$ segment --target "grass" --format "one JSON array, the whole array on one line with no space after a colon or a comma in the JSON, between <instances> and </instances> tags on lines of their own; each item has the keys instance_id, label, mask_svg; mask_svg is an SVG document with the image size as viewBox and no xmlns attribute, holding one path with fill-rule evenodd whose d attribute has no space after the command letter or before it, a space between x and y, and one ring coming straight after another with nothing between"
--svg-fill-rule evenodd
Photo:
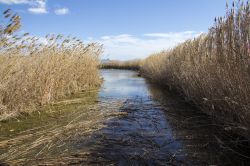
<instances>
[{"instance_id":1,"label":"grass","mask_svg":"<svg viewBox=\"0 0 250 166\"><path fill-rule=\"evenodd\" d=\"M120 69L135 70L139 70L140 68L141 60L137 60L123 61L118 61L112 60L107 62L106 62L101 65L101 68L106 69Z\"/></svg>"},{"instance_id":2,"label":"grass","mask_svg":"<svg viewBox=\"0 0 250 166\"><path fill-rule=\"evenodd\" d=\"M250 63L250 12L249 3L240 3L234 4L231 9L227 8L226 16L217 18L216 17L214 26L210 28L208 34L203 34L199 37L195 39L187 41L170 50L161 52L157 54L152 55L143 61L141 67L141 71L143 75L155 82L159 83L177 91L185 97L189 101L193 103L206 113L213 116L225 123L225 129L240 134L246 138L250 138Z\"/></svg>"},{"instance_id":3,"label":"grass","mask_svg":"<svg viewBox=\"0 0 250 166\"><path fill-rule=\"evenodd\" d=\"M34 37L26 33L21 35L17 32L21 26L21 18L10 10L8 10L3 13L4 18L3 23L0 28L0 94L0 121L17 115L23 112L31 112L42 106L46 105L67 97L78 92L87 90L94 87L99 86L101 82L98 69L99 63L99 57L102 51L100 44L92 43L87 45L83 44L79 39L72 37L64 37L61 35L50 34L43 38Z\"/></svg>"}]
</instances>

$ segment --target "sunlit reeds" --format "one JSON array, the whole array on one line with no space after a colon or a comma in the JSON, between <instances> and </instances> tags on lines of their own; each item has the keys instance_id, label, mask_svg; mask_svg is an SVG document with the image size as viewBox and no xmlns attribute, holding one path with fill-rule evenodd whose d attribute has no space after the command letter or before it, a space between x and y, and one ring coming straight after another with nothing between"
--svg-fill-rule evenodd
<instances>
[{"instance_id":1,"label":"sunlit reeds","mask_svg":"<svg viewBox=\"0 0 250 166\"><path fill-rule=\"evenodd\" d=\"M8 10L4 12L5 19L0 28L0 111L0 120L17 114L21 112L33 111L39 106L48 104L77 92L98 86L100 84L100 80L98 68L99 64L99 56L103 48L97 43L92 43L87 45L83 44L80 40L74 37L64 37L61 35L50 34L43 38L33 37L27 33L21 35L17 32L21 26L20 17L12 12L11 10Z\"/></svg>"},{"instance_id":2,"label":"sunlit reeds","mask_svg":"<svg viewBox=\"0 0 250 166\"><path fill-rule=\"evenodd\" d=\"M197 106L201 108L204 112L213 116L225 123L225 129L234 131L249 138L250 134L249 130L250 128L250 10L248 2L244 3L233 4L232 9L227 9L226 17L220 17L215 19L215 24L208 32L195 39L187 41L170 50L155 54L147 58L143 63L141 69L145 76L161 84L166 85L172 89L176 90Z\"/></svg>"}]
</instances>

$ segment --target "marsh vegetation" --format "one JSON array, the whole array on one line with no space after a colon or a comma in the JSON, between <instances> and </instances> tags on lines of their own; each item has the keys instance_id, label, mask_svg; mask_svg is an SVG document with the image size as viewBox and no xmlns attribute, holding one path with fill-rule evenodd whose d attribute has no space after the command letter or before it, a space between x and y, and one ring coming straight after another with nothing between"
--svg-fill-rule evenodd
<instances>
[{"instance_id":1,"label":"marsh vegetation","mask_svg":"<svg viewBox=\"0 0 250 166\"><path fill-rule=\"evenodd\" d=\"M249 139L250 134L249 130L250 126L250 69L250 12L249 3L244 4L233 4L232 9L227 9L226 16L217 18L216 17L214 26L210 28L209 32L195 39L187 41L170 50L152 55L143 61L141 70L147 78L176 90L184 96L189 101L196 105L202 111L221 120L225 125L225 129L236 132L244 137Z\"/></svg>"},{"instance_id":2,"label":"marsh vegetation","mask_svg":"<svg viewBox=\"0 0 250 166\"><path fill-rule=\"evenodd\" d=\"M101 66L102 69L122 69L133 70L137 70L137 72L140 68L140 65L142 61L143 60L135 60L121 61L113 60L109 60L109 61L102 63Z\"/></svg>"},{"instance_id":3,"label":"marsh vegetation","mask_svg":"<svg viewBox=\"0 0 250 166\"><path fill-rule=\"evenodd\" d=\"M243 157L236 155L224 147L215 140L214 133L218 136L222 134L214 124L212 120L177 97L141 77L137 77L137 72L125 70L102 70L101 73L105 81L99 91L92 91L74 97L74 98L61 101L47 108L49 112L45 110L40 113L34 112L29 116L8 121L1 123L0 152L0 160L11 165L104 165L131 165L135 164L140 165L150 164L159 165L207 165L211 164L226 165L244 165L248 161Z\"/></svg>"},{"instance_id":4,"label":"marsh vegetation","mask_svg":"<svg viewBox=\"0 0 250 166\"><path fill-rule=\"evenodd\" d=\"M98 164L135 165L164 165L168 164L177 165L246 165L249 161L250 113L250 6L248 3L233 4L232 8L227 7L226 15L215 19L215 23L206 34L202 34L198 37L184 42L171 49L156 53L143 60L119 61L112 60L101 64L102 45L95 43L86 44L75 37L52 34L39 38L26 33L21 34L19 30L21 26L21 18L10 10L3 12L3 24L0 29L0 164L22 165L60 165L81 164L94 165ZM106 70L108 69L126 69L124 70Z\"/></svg>"},{"instance_id":5,"label":"marsh vegetation","mask_svg":"<svg viewBox=\"0 0 250 166\"><path fill-rule=\"evenodd\" d=\"M250 7L248 2L243 3L239 2L233 4L231 9L227 4L226 16L215 18L215 23L206 34L202 34L198 37L184 42L171 49L156 53L139 62L137 60L132 66L136 65L142 75L150 80L176 92L192 104L199 108L200 110L224 123L225 130L231 131L249 139L250 117L250 55ZM125 61L124 64L114 62L110 66L114 68L121 66L128 69L132 68Z\"/></svg>"},{"instance_id":6,"label":"marsh vegetation","mask_svg":"<svg viewBox=\"0 0 250 166\"><path fill-rule=\"evenodd\" d=\"M21 18L10 10L4 12L5 24L0 26L0 100L0 121L17 115L24 112L28 113L38 109L40 107L54 102L61 99L66 98L73 94L99 86L101 83L98 67L99 63L99 57L102 51L101 45L94 43L86 45L80 40L74 37L63 37L62 35L50 34L43 38L35 37L27 33L21 34L17 32L21 26Z\"/></svg>"}]
</instances>

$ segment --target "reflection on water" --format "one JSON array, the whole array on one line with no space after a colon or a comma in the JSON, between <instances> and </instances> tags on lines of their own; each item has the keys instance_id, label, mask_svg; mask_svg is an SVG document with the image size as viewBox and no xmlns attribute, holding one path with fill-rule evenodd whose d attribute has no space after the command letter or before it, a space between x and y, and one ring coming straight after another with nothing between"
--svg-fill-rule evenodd
<instances>
[{"instance_id":1,"label":"reflection on water","mask_svg":"<svg viewBox=\"0 0 250 166\"><path fill-rule=\"evenodd\" d=\"M232 133L226 133L224 129L223 124L221 124L211 117L203 113L199 110L186 103L184 100L161 87L150 83L147 84L147 85L151 95L155 100L160 102L162 106L166 109L166 116L169 123L177 140L181 141L183 146L183 150L186 154L186 159L190 161L194 165L233 165L231 166L240 165L249 165L250 160L249 155L249 151L248 146L240 145L236 146L235 143L236 139L232 137Z\"/></svg>"},{"instance_id":2,"label":"reflection on water","mask_svg":"<svg viewBox=\"0 0 250 166\"><path fill-rule=\"evenodd\" d=\"M175 164L208 165L214 164L217 165L244 165L247 163L247 159L239 156L226 147L221 146L216 138L221 138L225 137L225 133L219 128L222 128L209 117L198 110L187 104L184 101L168 92L163 90L164 88L155 85L151 83L146 82L144 78L136 77L137 73L132 71L116 70L103 70L102 74L105 80L100 96L104 98L110 97L113 98L124 98L128 99L121 110L122 110L128 113L127 117L118 120L114 119L108 122L108 128L104 129L107 135L113 138L121 139L126 138L130 138L127 133L135 133L136 135L140 135L141 140L139 139L131 138L135 144L127 144L118 150L122 150L125 157L130 155L125 151L129 146L134 146L133 151L135 152L142 149L146 149L145 140L148 140L159 148L158 151L151 147L150 158L145 158L141 157L142 160L148 164L153 161L158 164L169 163L170 159L174 156ZM116 153L112 158L119 160ZM111 127L113 131L109 131ZM152 137L147 137L151 134ZM138 161L131 164L138 163ZM113 146L116 147L114 142Z\"/></svg>"},{"instance_id":3,"label":"reflection on water","mask_svg":"<svg viewBox=\"0 0 250 166\"><path fill-rule=\"evenodd\" d=\"M174 138L170 127L165 115L164 110L161 105L153 100L149 92L145 79L137 76L137 73L133 71L117 70L101 70L105 81L99 94L102 100L113 99L125 99L123 106L118 110L127 113L127 116L120 118L115 118L110 120L105 123L107 127L94 134L94 140L99 140L100 143L98 151L106 151L101 156L120 165L163 165L177 163L179 164L188 163L183 153L181 143Z\"/></svg>"},{"instance_id":4,"label":"reflection on water","mask_svg":"<svg viewBox=\"0 0 250 166\"><path fill-rule=\"evenodd\" d=\"M101 70L104 82L99 92L95 91L85 96L78 96L76 99L63 101L56 105L52 114L42 114L37 116L29 117L12 122L0 123L0 131L5 134L0 135L0 166L2 161L13 165L123 165L244 165L247 161L239 158L225 148L218 145L215 136L219 136L221 133L217 126L205 115L188 105L183 101L158 87L146 82L145 78L137 77L137 73L133 71L117 70ZM12 127L16 132L12 133ZM69 102L72 104L64 104ZM29 127L30 124L34 125Z\"/></svg>"},{"instance_id":5,"label":"reflection on water","mask_svg":"<svg viewBox=\"0 0 250 166\"><path fill-rule=\"evenodd\" d=\"M102 70L101 72L104 79L104 81L102 89L99 93L100 97L117 98L124 98L143 97L148 97L148 90L146 86L145 85L145 81L142 77L137 77L137 73L133 71L125 70Z\"/></svg>"}]
</instances>

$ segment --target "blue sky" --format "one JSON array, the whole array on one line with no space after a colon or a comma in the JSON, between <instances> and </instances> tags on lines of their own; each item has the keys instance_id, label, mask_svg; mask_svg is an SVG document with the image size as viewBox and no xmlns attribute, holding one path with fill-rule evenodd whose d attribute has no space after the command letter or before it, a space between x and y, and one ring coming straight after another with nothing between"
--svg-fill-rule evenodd
<instances>
[{"instance_id":1,"label":"blue sky","mask_svg":"<svg viewBox=\"0 0 250 166\"><path fill-rule=\"evenodd\" d=\"M225 13L226 0L0 0L0 12L10 8L19 13L22 17L22 31L29 32L33 35L42 37L49 33L57 33L76 36L87 42L96 41L104 44L105 52L102 58L119 59L124 60L128 59L143 58L152 53L173 47L175 45L187 39L192 38L198 35L202 32L206 32L209 27L213 25L213 21L216 16L223 16Z\"/></svg>"}]
</instances>

